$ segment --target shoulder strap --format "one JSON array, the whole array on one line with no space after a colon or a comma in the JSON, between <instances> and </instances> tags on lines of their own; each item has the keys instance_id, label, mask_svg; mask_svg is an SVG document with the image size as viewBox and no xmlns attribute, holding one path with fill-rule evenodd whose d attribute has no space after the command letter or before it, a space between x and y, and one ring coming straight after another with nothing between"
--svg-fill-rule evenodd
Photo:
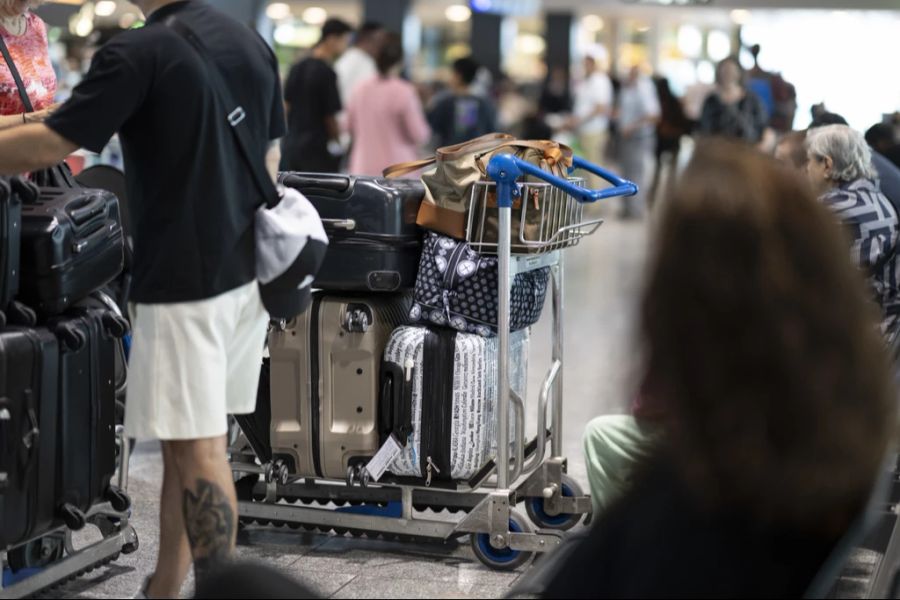
<instances>
[{"instance_id":1,"label":"shoulder strap","mask_svg":"<svg viewBox=\"0 0 900 600\"><path fill-rule=\"evenodd\" d=\"M280 198L263 160L253 154L251 134L246 123L246 113L243 107L234 99L222 73L199 36L195 34L191 28L173 15L166 20L165 24L185 39L207 63L210 82L218 102L224 110L231 130L234 134L241 155L249 169L256 187L269 207L274 207Z\"/></svg>"},{"instance_id":2,"label":"shoulder strap","mask_svg":"<svg viewBox=\"0 0 900 600\"><path fill-rule=\"evenodd\" d=\"M19 94L26 112L30 113L34 112L34 108L27 93L26 88L19 72L14 62L3 37L0 34L0 52L3 56L16 84Z\"/></svg>"},{"instance_id":3,"label":"shoulder strap","mask_svg":"<svg viewBox=\"0 0 900 600\"><path fill-rule=\"evenodd\" d=\"M383 170L383 175L384 177L389 179L401 177L430 166L436 163L436 158L433 157L414 161L398 163L390 166Z\"/></svg>"}]
</instances>

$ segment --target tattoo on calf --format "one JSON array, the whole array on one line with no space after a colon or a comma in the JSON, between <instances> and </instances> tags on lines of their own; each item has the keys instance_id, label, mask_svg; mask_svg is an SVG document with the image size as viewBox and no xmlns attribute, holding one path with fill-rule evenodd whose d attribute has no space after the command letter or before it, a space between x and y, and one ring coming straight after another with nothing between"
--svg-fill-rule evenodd
<instances>
[{"instance_id":1,"label":"tattoo on calf","mask_svg":"<svg viewBox=\"0 0 900 600\"><path fill-rule=\"evenodd\" d=\"M196 483L196 492L186 489L183 495L183 511L185 527L194 558L195 576L198 580L206 577L209 572L230 558L235 527L235 514L227 496L218 484L199 478Z\"/></svg>"}]
</instances>

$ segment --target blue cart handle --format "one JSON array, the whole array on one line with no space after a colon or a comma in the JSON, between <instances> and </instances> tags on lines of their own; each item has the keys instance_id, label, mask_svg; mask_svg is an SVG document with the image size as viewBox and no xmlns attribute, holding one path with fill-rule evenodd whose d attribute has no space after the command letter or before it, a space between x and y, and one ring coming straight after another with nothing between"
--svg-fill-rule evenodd
<instances>
[{"instance_id":1,"label":"blue cart handle","mask_svg":"<svg viewBox=\"0 0 900 600\"><path fill-rule=\"evenodd\" d=\"M517 180L524 175L534 176L564 191L583 203L591 203L616 196L632 196L638 194L638 187L635 183L623 179L601 167L590 163L578 156L574 157L572 171L580 168L596 175L611 183L614 187L598 190L591 190L574 185L569 181L549 173L530 163L510 154L501 154L493 157L488 164L487 174L496 181L498 188L498 206L503 207L512 207L512 198L519 195Z\"/></svg>"}]
</instances>

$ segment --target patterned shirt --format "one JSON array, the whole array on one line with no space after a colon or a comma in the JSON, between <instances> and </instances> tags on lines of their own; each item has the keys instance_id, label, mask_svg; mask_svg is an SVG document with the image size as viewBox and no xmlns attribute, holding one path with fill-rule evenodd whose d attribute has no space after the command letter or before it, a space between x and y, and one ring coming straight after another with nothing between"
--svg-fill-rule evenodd
<instances>
[{"instance_id":1,"label":"patterned shirt","mask_svg":"<svg viewBox=\"0 0 900 600\"><path fill-rule=\"evenodd\" d=\"M849 231L853 242L851 249L853 260L868 274L873 293L883 312L882 330L884 334L893 335L900 321L900 292L898 286L900 261L897 246L900 241L900 224L896 210L880 190L876 182L865 178L849 183L845 183L822 196L821 201L833 211Z\"/></svg>"},{"instance_id":2,"label":"patterned shirt","mask_svg":"<svg viewBox=\"0 0 900 600\"><path fill-rule=\"evenodd\" d=\"M26 16L26 29L24 35L16 36L8 33L4 28L0 27L0 32L26 88L27 93L34 109L38 111L50 106L53 102L57 87L57 79L49 55L46 27L43 21L35 14L28 12ZM5 61L0 60L0 115L14 115L26 112L12 74Z\"/></svg>"}]
</instances>

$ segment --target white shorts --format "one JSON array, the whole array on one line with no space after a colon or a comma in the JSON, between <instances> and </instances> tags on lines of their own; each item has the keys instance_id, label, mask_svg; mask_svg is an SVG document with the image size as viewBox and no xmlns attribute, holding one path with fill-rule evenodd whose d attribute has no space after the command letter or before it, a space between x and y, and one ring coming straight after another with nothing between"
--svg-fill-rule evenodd
<instances>
[{"instance_id":1,"label":"white shorts","mask_svg":"<svg viewBox=\"0 0 900 600\"><path fill-rule=\"evenodd\" d=\"M268 319L255 282L210 299L195 302L168 304L138 304L133 307L133 341L128 374L125 427L127 436L141 440L191 440L223 436L227 431L227 415L252 413L255 409L257 391Z\"/></svg>"}]
</instances>

